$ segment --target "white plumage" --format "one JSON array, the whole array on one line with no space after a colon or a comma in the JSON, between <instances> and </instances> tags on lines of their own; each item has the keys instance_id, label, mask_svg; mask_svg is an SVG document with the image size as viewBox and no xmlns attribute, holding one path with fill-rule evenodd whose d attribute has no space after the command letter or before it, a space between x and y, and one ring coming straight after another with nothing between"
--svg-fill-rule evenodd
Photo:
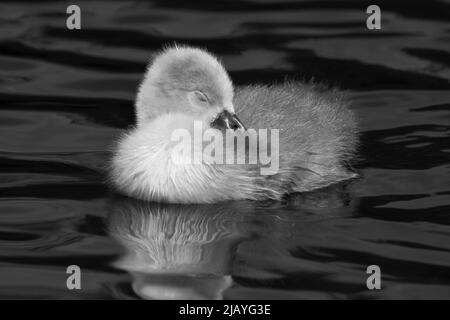
<instances>
[{"instance_id":1,"label":"white plumage","mask_svg":"<svg viewBox=\"0 0 450 320\"><path fill-rule=\"evenodd\" d=\"M129 196L149 201L176 203L207 203L243 199L258 200L271 199L278 200L288 193L310 191L357 176L346 168L346 164L354 154L357 142L357 125L352 112L348 109L342 93L335 90L327 90L318 85L293 82L270 86L250 86L234 89L226 70L215 57L203 50L187 47L176 47L164 50L151 62L139 90L136 101L137 125L123 136L117 144L112 162L111 175L112 181L119 190ZM225 111L232 116L235 112L247 128L280 129L279 148L279 172L269 176L261 175L259 165L216 164L207 160L200 163L190 163L186 161L174 161L172 133L179 128L192 132L194 121L202 122L204 129L208 129L216 118ZM189 145L193 153L203 151Z\"/></svg>"}]
</instances>

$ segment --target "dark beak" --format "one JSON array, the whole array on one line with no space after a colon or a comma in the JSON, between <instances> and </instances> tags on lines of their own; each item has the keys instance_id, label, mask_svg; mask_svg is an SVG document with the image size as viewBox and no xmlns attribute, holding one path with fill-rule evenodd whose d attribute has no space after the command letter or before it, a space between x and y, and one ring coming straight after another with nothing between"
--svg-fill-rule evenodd
<instances>
[{"instance_id":1,"label":"dark beak","mask_svg":"<svg viewBox=\"0 0 450 320\"><path fill-rule=\"evenodd\" d=\"M221 130L223 130L230 129L235 131L241 129L246 130L245 126L243 124L235 114L233 114L226 110L225 110L220 113L219 114L215 120L211 123L211 127Z\"/></svg>"}]
</instances>

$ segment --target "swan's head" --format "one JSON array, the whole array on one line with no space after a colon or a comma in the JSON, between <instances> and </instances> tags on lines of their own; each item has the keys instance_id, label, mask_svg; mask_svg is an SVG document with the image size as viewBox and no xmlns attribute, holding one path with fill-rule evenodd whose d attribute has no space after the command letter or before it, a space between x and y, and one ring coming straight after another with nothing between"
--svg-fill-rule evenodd
<instances>
[{"instance_id":1,"label":"swan's head","mask_svg":"<svg viewBox=\"0 0 450 320\"><path fill-rule=\"evenodd\" d=\"M194 119L209 123L211 127L219 129L244 129L243 125L235 114L233 103L233 85L226 71L220 62L213 56L204 50L188 47L179 47L175 46L167 49L157 55L150 64L139 90L136 102L136 111L138 127L159 116L166 114L182 114Z\"/></svg>"}]
</instances>

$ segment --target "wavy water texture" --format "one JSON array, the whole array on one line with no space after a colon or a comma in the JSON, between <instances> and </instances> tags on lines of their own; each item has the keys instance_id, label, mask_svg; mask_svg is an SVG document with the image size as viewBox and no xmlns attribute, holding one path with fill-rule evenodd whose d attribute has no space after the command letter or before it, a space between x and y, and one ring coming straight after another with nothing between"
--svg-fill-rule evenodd
<instances>
[{"instance_id":1,"label":"wavy water texture","mask_svg":"<svg viewBox=\"0 0 450 320\"><path fill-rule=\"evenodd\" d=\"M132 299L145 298L281 299L416 298L450 298L450 22L450 1L376 1L382 10L382 30L370 31L365 26L367 1L208 1L78 1L82 11L82 30L70 31L65 26L67 1L14 1L0 3L0 210L0 298ZM281 203L236 203L200 206L161 206L121 198L109 189L104 178L112 143L134 121L133 104L136 90L150 56L164 45L176 42L206 47L221 58L236 84L279 82L288 79L321 81L347 89L353 108L361 120L362 140L357 168L362 178L352 184L292 197ZM72 264L82 267L82 291L66 289L66 267ZM366 267L373 264L381 266L383 290L368 291Z\"/></svg>"}]
</instances>

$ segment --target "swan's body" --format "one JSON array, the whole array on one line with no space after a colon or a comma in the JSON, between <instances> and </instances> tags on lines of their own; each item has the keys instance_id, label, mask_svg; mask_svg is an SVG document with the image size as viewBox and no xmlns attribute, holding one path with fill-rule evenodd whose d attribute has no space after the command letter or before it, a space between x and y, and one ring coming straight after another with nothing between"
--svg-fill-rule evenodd
<instances>
[{"instance_id":1,"label":"swan's body","mask_svg":"<svg viewBox=\"0 0 450 320\"><path fill-rule=\"evenodd\" d=\"M154 59L140 88L136 102L137 126L126 134L120 141L114 155L112 166L112 179L118 189L130 196L144 200L175 203L208 203L241 199L259 200L270 199L279 200L287 193L311 191L356 176L344 166L354 153L357 140L356 122L339 92L334 90L326 91L315 85L293 82L270 86L251 86L234 89L226 71L214 57L202 50L184 47L167 49ZM241 123L233 114L237 114L247 128L262 129L279 129L279 171L271 175L262 175L258 164L217 164L207 160L200 163L175 162L172 153L174 145L171 135L175 130L182 128L193 132L193 121L201 121L205 129L211 128L218 116L226 114L227 126L243 134ZM193 153L202 152L194 147Z\"/></svg>"}]
</instances>

